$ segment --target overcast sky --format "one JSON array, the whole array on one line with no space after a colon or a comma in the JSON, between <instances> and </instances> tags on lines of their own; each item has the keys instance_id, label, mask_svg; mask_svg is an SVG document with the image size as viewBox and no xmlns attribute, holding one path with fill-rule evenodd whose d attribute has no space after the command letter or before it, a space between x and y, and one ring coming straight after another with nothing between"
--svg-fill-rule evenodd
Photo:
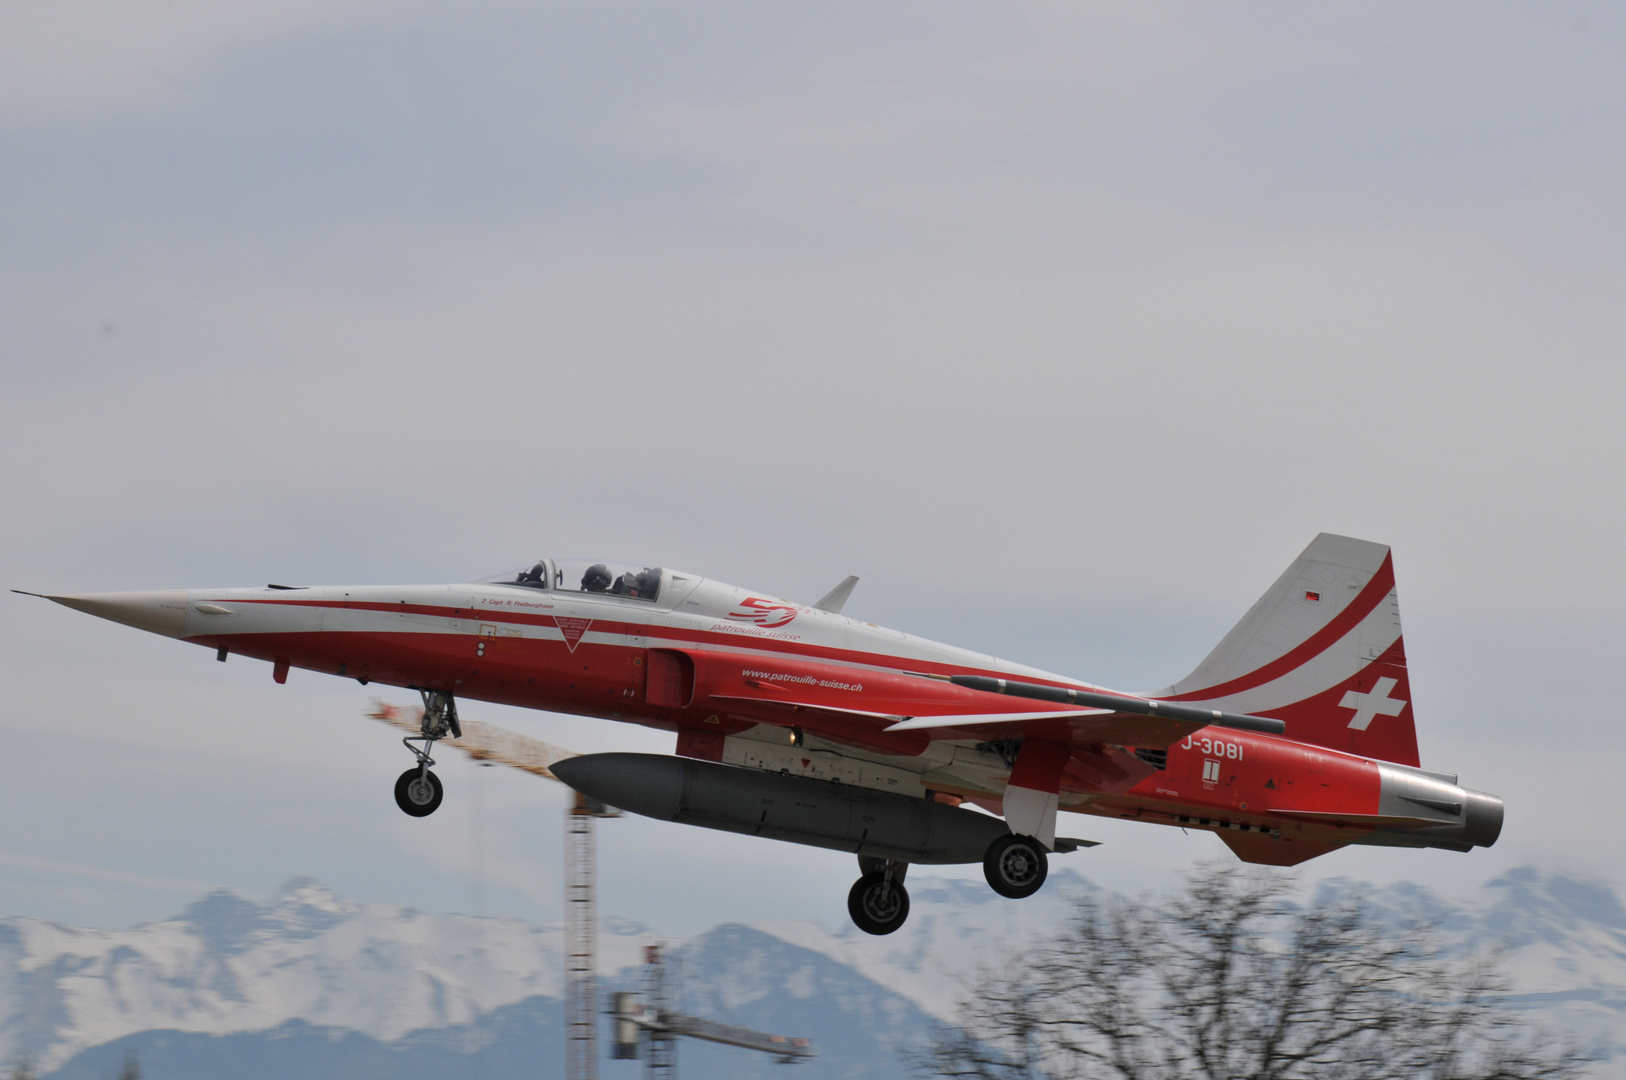
<instances>
[{"instance_id":1,"label":"overcast sky","mask_svg":"<svg viewBox=\"0 0 1626 1080\"><path fill-rule=\"evenodd\" d=\"M63 592L153 587L459 581L551 553L646 559L809 602L849 573L862 575L849 614L1129 690L1167 685L1188 671L1319 530L1394 544L1423 760L1508 799L1507 830L1489 852L1337 852L1306 869L1462 891L1528 861L1626 885L1613 799L1626 764L1617 675L1626 634L1623 486L1626 14L1608 4L574 4L357 0L13 0L0 8L0 585ZM9 593L0 601L1 887L4 911L114 927L164 915L212 885L262 894L305 872L354 897L449 910L558 918L561 795L533 778L449 762L444 810L421 822L397 811L389 787L410 760L354 683L297 672L280 688L265 665L188 647ZM680 933L727 919L843 918L852 858L646 821L603 827L604 908ZM1212 836L1079 818L1067 831L1107 842L1065 863L1119 889L1152 886L1223 848ZM469 703L465 713L581 749L670 747L670 736Z\"/></svg>"}]
</instances>

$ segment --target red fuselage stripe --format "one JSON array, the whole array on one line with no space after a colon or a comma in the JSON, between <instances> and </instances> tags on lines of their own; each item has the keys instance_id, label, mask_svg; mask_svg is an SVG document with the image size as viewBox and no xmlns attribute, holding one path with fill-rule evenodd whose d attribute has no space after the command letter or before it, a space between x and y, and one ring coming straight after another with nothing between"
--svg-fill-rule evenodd
<instances>
[{"instance_id":1,"label":"red fuselage stripe","mask_svg":"<svg viewBox=\"0 0 1626 1080\"><path fill-rule=\"evenodd\" d=\"M779 652L802 659L819 659L867 666L895 672L907 669L938 674L980 674L1009 679L1011 673L1001 669L982 668L858 651L745 634L715 632L663 625L592 618L591 632L682 641L712 647ZM233 598L230 603L250 603L341 610L360 610L451 618L465 618L478 622L509 623L556 628L555 616L503 611L489 611L471 607L428 606L399 603ZM1096 690L1092 684L1057 680L1022 674L1021 679L1038 684ZM1049 703L1034 702L1029 712L1049 709ZM1060 704L1053 706L1059 711L1071 708Z\"/></svg>"}]
</instances>

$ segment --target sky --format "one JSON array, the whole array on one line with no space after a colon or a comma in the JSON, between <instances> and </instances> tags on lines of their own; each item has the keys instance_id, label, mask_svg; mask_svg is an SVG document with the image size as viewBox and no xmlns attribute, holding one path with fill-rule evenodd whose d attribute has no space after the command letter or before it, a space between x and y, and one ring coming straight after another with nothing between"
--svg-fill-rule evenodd
<instances>
[{"instance_id":1,"label":"sky","mask_svg":"<svg viewBox=\"0 0 1626 1080\"><path fill-rule=\"evenodd\" d=\"M1423 762L1507 799L1507 829L1488 852L1344 850L1302 869L1467 894L1510 867L1533 863L1626 888L1626 841L1609 814L1626 755L1613 682L1626 636L1623 211L1626 12L1605 4L554 3L414 0L13 0L0 20L0 586L42 591L463 581L549 554L643 559L810 603L849 573L862 577L848 614L1130 691L1167 685L1186 673L1320 530L1393 544ZM209 887L262 895L305 873L356 899L536 919L559 918L563 793L538 779L448 760L446 804L432 819L407 819L389 793L410 758L367 707L408 694L297 671L279 687L268 670L6 592L0 599L1 889L3 912L111 928L166 916ZM727 920L843 919L851 856L625 818L600 826L603 910L683 934ZM1160 888L1222 849L1212 836L1084 818L1065 831L1104 841L1065 864L1118 889ZM469 702L463 713L579 750L671 750L670 735Z\"/></svg>"}]
</instances>

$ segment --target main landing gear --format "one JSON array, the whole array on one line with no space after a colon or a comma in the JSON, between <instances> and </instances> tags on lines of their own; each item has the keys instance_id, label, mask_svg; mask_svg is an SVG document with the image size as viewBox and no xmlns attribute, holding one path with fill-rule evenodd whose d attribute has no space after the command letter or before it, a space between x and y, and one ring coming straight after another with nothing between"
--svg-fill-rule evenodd
<instances>
[{"instance_id":1,"label":"main landing gear","mask_svg":"<svg viewBox=\"0 0 1626 1080\"><path fill-rule=\"evenodd\" d=\"M461 737L454 698L451 692L418 689L424 701L420 735L403 738L403 744L416 756L417 764L398 778L394 791L397 804L406 813L415 817L423 817L433 813L443 801L443 786L439 778L428 768L435 763L430 753L435 742L449 735L454 738ZM414 743L423 743L421 748Z\"/></svg>"},{"instance_id":2,"label":"main landing gear","mask_svg":"<svg viewBox=\"0 0 1626 1080\"><path fill-rule=\"evenodd\" d=\"M900 861L858 856L861 876L849 892L848 905L850 917L860 930L873 935L887 935L900 928L908 916L910 905L909 896L902 883L909 864Z\"/></svg>"},{"instance_id":3,"label":"main landing gear","mask_svg":"<svg viewBox=\"0 0 1626 1080\"><path fill-rule=\"evenodd\" d=\"M1007 898L1020 899L1030 896L1038 891L1047 877L1048 867L1047 853L1042 845L1033 837L1011 834L998 838L990 844L983 862L985 878L995 892Z\"/></svg>"},{"instance_id":4,"label":"main landing gear","mask_svg":"<svg viewBox=\"0 0 1626 1080\"><path fill-rule=\"evenodd\" d=\"M848 893L848 909L853 922L860 930L873 935L885 935L897 931L906 921L910 908L910 900L903 881L908 866L906 862L859 855L861 876ZM984 876L995 892L1007 898L1022 899L1034 895L1046 881L1048 870L1048 852L1038 840L1024 835L1008 834L995 839L989 846L983 860ZM1064 845L1059 850L1073 850Z\"/></svg>"}]
</instances>

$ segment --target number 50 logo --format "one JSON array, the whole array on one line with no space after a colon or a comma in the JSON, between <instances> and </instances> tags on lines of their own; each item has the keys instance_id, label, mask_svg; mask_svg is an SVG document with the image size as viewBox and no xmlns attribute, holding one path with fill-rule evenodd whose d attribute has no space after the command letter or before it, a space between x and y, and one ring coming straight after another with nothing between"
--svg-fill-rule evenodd
<instances>
[{"instance_id":1,"label":"number 50 logo","mask_svg":"<svg viewBox=\"0 0 1626 1080\"><path fill-rule=\"evenodd\" d=\"M776 628L786 625L796 617L798 610L794 605L755 597L750 597L725 616L729 620L751 623L766 628Z\"/></svg>"}]
</instances>

